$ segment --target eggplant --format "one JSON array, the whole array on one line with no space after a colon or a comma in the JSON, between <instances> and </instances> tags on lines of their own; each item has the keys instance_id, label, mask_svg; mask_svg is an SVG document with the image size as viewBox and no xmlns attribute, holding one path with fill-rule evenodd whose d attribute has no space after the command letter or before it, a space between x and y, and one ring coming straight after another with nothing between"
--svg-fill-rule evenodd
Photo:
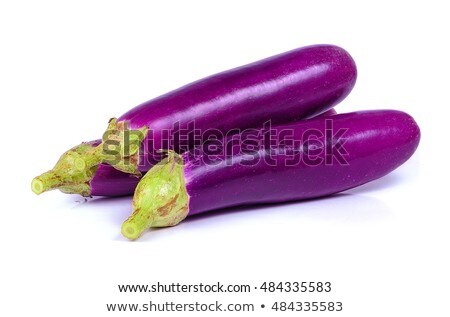
<instances>
[{"instance_id":1,"label":"eggplant","mask_svg":"<svg viewBox=\"0 0 450 317\"><path fill-rule=\"evenodd\" d=\"M134 175L122 172L107 164L102 164L97 170L89 184L90 191L86 193L87 195L98 196L107 196L111 197L120 196L132 195L141 178ZM318 117L325 117L335 115L337 114L336 110L333 108L317 116Z\"/></svg>"},{"instance_id":2,"label":"eggplant","mask_svg":"<svg viewBox=\"0 0 450 317\"><path fill-rule=\"evenodd\" d=\"M273 126L266 129L250 130L224 139L219 142L206 143L180 155L170 150L168 156L146 173L137 186L133 199L133 214L122 224L122 234L129 239L137 239L147 228L174 226L188 216L219 209L237 206L277 203L322 197L350 189L382 177L400 166L412 156L418 146L420 139L420 129L412 117L404 112L392 110L376 110L350 113L318 118L285 125Z\"/></svg>"},{"instance_id":3,"label":"eggplant","mask_svg":"<svg viewBox=\"0 0 450 317\"><path fill-rule=\"evenodd\" d=\"M84 196L97 195L118 195L127 194L133 186L133 181L122 187L122 181L115 182L123 177L111 177L111 169L108 165L123 172L139 176L148 170L161 159L159 149L170 149L181 153L202 143L204 139L190 136L197 131L218 133L222 135L235 134L243 129L260 127L269 120L272 124L282 124L312 117L333 107L347 96L355 84L357 72L353 59L344 49L331 45L316 45L297 49L205 78L192 83L144 103L132 109L117 119L112 119L101 141L84 143L64 153L53 169L35 178L32 183L32 190L37 194L49 190L58 188L67 193L77 193ZM91 181L99 185L94 187Z\"/></svg>"}]
</instances>

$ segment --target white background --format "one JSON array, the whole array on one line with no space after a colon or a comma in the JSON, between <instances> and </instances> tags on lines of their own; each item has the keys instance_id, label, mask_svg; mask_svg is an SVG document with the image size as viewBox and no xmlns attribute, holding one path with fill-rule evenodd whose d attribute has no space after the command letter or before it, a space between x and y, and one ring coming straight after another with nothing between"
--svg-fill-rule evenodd
<instances>
[{"instance_id":1,"label":"white background","mask_svg":"<svg viewBox=\"0 0 450 317\"><path fill-rule=\"evenodd\" d=\"M0 5L0 95L2 136L1 153L1 209L0 316L109 316L105 303L144 303L149 301L206 302L217 300L227 303L254 303L257 311L250 315L282 315L269 309L274 301L323 300L343 301L344 306L341 316L449 316L449 185L448 151L449 63L449 21L445 1L134 1L2 1ZM61 153L81 141L99 138L106 126L107 120L142 102L198 78L298 47L317 43L332 43L343 47L351 53L358 65L359 77L353 93L336 108L340 112L368 109L391 108L406 111L415 117L422 130L422 139L418 151L407 163L383 179L327 199L218 214L188 220L174 228L146 232L137 242L129 242L120 236L120 225L131 213L130 198L87 200L53 191L36 197L30 190L31 178L52 167ZM264 281L295 281L332 281L333 293L318 295L258 293L215 295L183 294L179 295L119 294L117 283L198 282L248 283L257 286ZM158 313L165 316L178 315L182 313ZM127 313L136 316L150 313Z\"/></svg>"}]
</instances>

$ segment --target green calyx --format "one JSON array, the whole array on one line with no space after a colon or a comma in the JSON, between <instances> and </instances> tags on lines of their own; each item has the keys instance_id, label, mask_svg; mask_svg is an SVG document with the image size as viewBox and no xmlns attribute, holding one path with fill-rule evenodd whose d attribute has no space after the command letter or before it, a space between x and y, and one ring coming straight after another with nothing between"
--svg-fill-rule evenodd
<instances>
[{"instance_id":1,"label":"green calyx","mask_svg":"<svg viewBox=\"0 0 450 317\"><path fill-rule=\"evenodd\" d=\"M102 163L108 164L120 171L138 176L142 175L141 174L138 169L139 157L139 150L142 142L147 135L148 131L148 127L145 126L136 130L129 130L127 121L118 121L114 118L109 121L108 130L103 134L102 143L97 148L96 153L92 157L99 157ZM88 166L93 163L88 160L85 165Z\"/></svg>"},{"instance_id":2,"label":"green calyx","mask_svg":"<svg viewBox=\"0 0 450 317\"><path fill-rule=\"evenodd\" d=\"M188 196L185 183L184 172L184 163L182 157L173 151L168 151L168 157L156 165L146 173L137 186L133 199L133 214L123 223L121 232L127 238L131 240L135 240L146 230L152 227L162 227L175 226L187 216L188 212Z\"/></svg>"},{"instance_id":3,"label":"green calyx","mask_svg":"<svg viewBox=\"0 0 450 317\"><path fill-rule=\"evenodd\" d=\"M34 193L38 195L46 191L56 189L60 189L67 193L76 193L85 196L90 196L90 191L89 182L92 178L97 168L97 166L80 170L76 166L76 161L87 153L93 149L92 145L86 143L82 143L64 153L60 158L53 169L40 175L32 180L31 188Z\"/></svg>"},{"instance_id":4,"label":"green calyx","mask_svg":"<svg viewBox=\"0 0 450 317\"><path fill-rule=\"evenodd\" d=\"M140 146L148 132L147 126L137 130L129 130L127 122L123 121L118 121L114 118L109 121L107 130L103 135L102 141L97 147L87 143L83 143L69 150L62 155L53 169L33 179L31 186L33 193L40 194L51 189L59 189L65 193L75 194L79 194L83 196L90 196L90 182L98 167L102 163L106 163L123 172L135 175L140 176L138 168Z\"/></svg>"}]
</instances>

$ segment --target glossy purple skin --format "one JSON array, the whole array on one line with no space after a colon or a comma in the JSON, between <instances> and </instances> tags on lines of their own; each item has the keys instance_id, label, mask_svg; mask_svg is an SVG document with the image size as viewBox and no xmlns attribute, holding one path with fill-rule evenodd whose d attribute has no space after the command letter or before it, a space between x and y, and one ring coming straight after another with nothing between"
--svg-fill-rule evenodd
<instances>
[{"instance_id":1,"label":"glossy purple skin","mask_svg":"<svg viewBox=\"0 0 450 317\"><path fill-rule=\"evenodd\" d=\"M209 129L215 129L225 134L233 129L244 129L252 127L262 127L263 123L269 120L274 124L283 124L314 116L331 108L347 96L354 86L357 75L356 65L350 55L342 48L330 45L317 45L297 49L256 62L204 78L142 104L122 115L119 119L128 121L131 129L137 129L147 125L152 133L143 141L144 147L139 163L139 171L146 172L155 162L152 153L160 149L172 149L181 153L196 145L191 140L181 144L176 141L169 145L162 143L162 131L166 130L173 136L174 123L178 122L180 129L186 129L185 135L194 128L203 132Z\"/></svg>"},{"instance_id":2,"label":"glossy purple skin","mask_svg":"<svg viewBox=\"0 0 450 317\"><path fill-rule=\"evenodd\" d=\"M137 185L141 178L125 173L121 172L108 165L102 164L98 169L90 183L91 187L91 195L94 196L111 196L109 197L132 195ZM338 113L333 109L331 109L317 116L318 117L322 117L335 115Z\"/></svg>"},{"instance_id":3,"label":"glossy purple skin","mask_svg":"<svg viewBox=\"0 0 450 317\"><path fill-rule=\"evenodd\" d=\"M113 197L124 196L133 194L136 187L140 180L140 177L119 171L111 166L106 164L102 164L98 166L98 167L93 177L89 183L91 190L90 196L106 196ZM101 140L97 140L89 142L92 146L98 146L101 142Z\"/></svg>"},{"instance_id":4,"label":"glossy purple skin","mask_svg":"<svg viewBox=\"0 0 450 317\"><path fill-rule=\"evenodd\" d=\"M193 150L183 154L185 165L184 173L189 200L189 215L226 207L243 205L273 203L314 198L329 195L355 187L384 176L398 167L410 158L417 148L420 138L420 130L413 118L406 113L392 110L378 110L341 114L326 118L317 118L288 125L273 127L273 131L293 131L293 136L286 139L305 141L302 136L306 130L315 129L325 135L325 120L333 120L333 134L342 129L348 129L342 137L340 142L345 141L344 147L348 155L344 156L348 164L340 164L335 158L331 164L325 164L325 137L321 136L309 144L309 149L315 149L317 155L309 158L324 160L321 164L309 164L304 159L291 166L286 165L286 151L278 144L271 148L275 150L274 164L265 160L269 154L263 150L258 152L259 161L255 165L247 166L240 164L247 156L239 155L240 144L233 146L233 164L226 165L223 155L217 156L216 165L209 165L204 162L204 149L195 155ZM297 158L305 154L306 146L296 146ZM254 136L261 140L261 134L254 132ZM335 138L330 138L334 143L339 141Z\"/></svg>"},{"instance_id":5,"label":"glossy purple skin","mask_svg":"<svg viewBox=\"0 0 450 317\"><path fill-rule=\"evenodd\" d=\"M136 187L140 180L140 178L133 175L122 172L115 169L111 165L101 164L95 173L94 176L90 182L91 196L105 196L114 197L132 195Z\"/></svg>"},{"instance_id":6,"label":"glossy purple skin","mask_svg":"<svg viewBox=\"0 0 450 317\"><path fill-rule=\"evenodd\" d=\"M336 110L335 109L332 109L328 110L325 112L317 116L317 117L328 116L332 116L337 114Z\"/></svg>"},{"instance_id":7,"label":"glossy purple skin","mask_svg":"<svg viewBox=\"0 0 450 317\"><path fill-rule=\"evenodd\" d=\"M162 148L171 148L181 153L199 144L171 144L167 146L162 143L161 132L167 129L172 135L174 123L178 121L181 128L187 128L190 122L195 123L195 128L200 130L217 129L225 134L232 129L244 129L252 127L261 127L264 122L271 120L272 124L281 124L315 116L326 111L344 99L351 91L356 81L357 75L356 66L351 56L342 48L331 45L316 45L297 49L199 80L137 106L123 115L118 119L128 121L133 130L147 125L152 132L153 143L146 138L143 143L144 147L139 164L140 172L146 172L152 165L151 153ZM91 182L91 196L118 196L132 194L139 180L118 174L111 166L101 164Z\"/></svg>"}]
</instances>

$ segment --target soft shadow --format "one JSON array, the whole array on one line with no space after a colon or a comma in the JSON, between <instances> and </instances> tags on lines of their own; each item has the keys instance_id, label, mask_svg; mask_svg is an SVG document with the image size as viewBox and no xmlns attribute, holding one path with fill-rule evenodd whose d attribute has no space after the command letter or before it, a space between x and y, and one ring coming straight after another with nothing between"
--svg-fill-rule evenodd
<instances>
[{"instance_id":1,"label":"soft shadow","mask_svg":"<svg viewBox=\"0 0 450 317\"><path fill-rule=\"evenodd\" d=\"M86 212L92 215L97 215L101 216L107 214L113 225L118 226L119 230L122 223L131 215L132 211L132 196L124 196L122 197L98 197L83 199L85 198L72 199L76 204L70 209L82 212Z\"/></svg>"},{"instance_id":2,"label":"soft shadow","mask_svg":"<svg viewBox=\"0 0 450 317\"><path fill-rule=\"evenodd\" d=\"M107 197L100 196L94 197L84 197L77 195L68 195L64 196L68 202L74 203L76 204L73 208L77 208L83 205L98 205L111 204L118 203L127 202L131 203L132 199L132 196Z\"/></svg>"},{"instance_id":3,"label":"soft shadow","mask_svg":"<svg viewBox=\"0 0 450 317\"><path fill-rule=\"evenodd\" d=\"M372 192L374 192L388 188L394 187L400 184L405 181L405 177L399 173L392 173L383 177L365 184L349 190L345 193L354 194L362 194Z\"/></svg>"},{"instance_id":4,"label":"soft shadow","mask_svg":"<svg viewBox=\"0 0 450 317\"><path fill-rule=\"evenodd\" d=\"M329 196L306 200L258 205L258 204L226 208L191 216L184 220L179 226L166 228L153 228L141 236L137 241L145 242L157 239L166 239L170 236L178 234L180 230L188 229L197 226L210 225L210 221L219 222L221 217L225 221L252 221L256 218L264 219L269 218L273 222L298 221L305 219L322 222L329 221L363 223L378 221L385 219L390 216L391 210L387 204L376 198L363 195L367 193L395 186L404 181L406 177L399 173L392 173L380 179L351 190ZM116 241L129 241L120 235L121 224L132 214L132 197L98 197L85 199L78 196L68 196L67 201L75 205L70 209L88 213L95 217L110 219L111 224L119 229Z\"/></svg>"},{"instance_id":5,"label":"soft shadow","mask_svg":"<svg viewBox=\"0 0 450 317\"><path fill-rule=\"evenodd\" d=\"M207 230L204 228L212 228L215 226L233 226L237 222L247 222L252 225L258 220L271 223L276 223L281 224L287 221L316 221L322 223L332 222L335 223L347 223L362 224L383 221L393 213L387 204L377 199L369 196L340 193L331 196L308 200L272 204L258 205L252 205L221 209L191 216L175 227L159 228L153 228L143 233L134 243L145 243L149 241L153 243L159 240L166 240L172 237L176 238L192 230ZM117 241L129 241L118 234L115 239Z\"/></svg>"},{"instance_id":6,"label":"soft shadow","mask_svg":"<svg viewBox=\"0 0 450 317\"><path fill-rule=\"evenodd\" d=\"M378 179L357 187L353 189L346 191L346 193L358 194L362 194L370 192L374 192L394 187L404 183L414 182L419 177L420 171L420 165L416 156L406 162L401 166L394 171Z\"/></svg>"},{"instance_id":7,"label":"soft shadow","mask_svg":"<svg viewBox=\"0 0 450 317\"><path fill-rule=\"evenodd\" d=\"M380 200L369 196L346 193L340 193L329 196L306 200L259 205L251 205L227 208L211 211L189 217L183 222L193 223L216 217L232 214L251 213L258 213L262 216L272 213L288 213L292 216L302 215L319 219L327 218L342 219L348 219L354 217L356 221L384 218L391 213L390 207Z\"/></svg>"},{"instance_id":8,"label":"soft shadow","mask_svg":"<svg viewBox=\"0 0 450 317\"><path fill-rule=\"evenodd\" d=\"M123 210L125 208L131 210L132 196L125 196L123 197L97 197L89 198L83 199L85 198L74 199L73 202L77 204L72 207L72 209L92 209L100 207L106 207L109 209L115 209L113 210L121 209ZM100 208L100 210L102 209L104 208ZM126 207L129 206L129 208Z\"/></svg>"}]
</instances>

